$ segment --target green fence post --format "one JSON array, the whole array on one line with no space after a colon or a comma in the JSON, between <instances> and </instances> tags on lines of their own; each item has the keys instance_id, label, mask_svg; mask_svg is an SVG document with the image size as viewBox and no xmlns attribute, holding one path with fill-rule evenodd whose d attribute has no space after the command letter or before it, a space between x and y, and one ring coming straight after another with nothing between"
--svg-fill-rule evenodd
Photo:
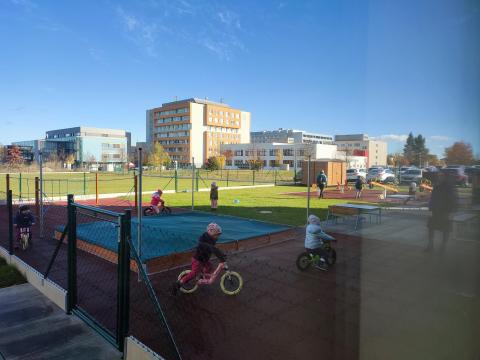
<instances>
[{"instance_id":1,"label":"green fence post","mask_svg":"<svg viewBox=\"0 0 480 360\"><path fill-rule=\"evenodd\" d=\"M174 174L175 180L174 178L175 182L175 191L177 194L178 190L178 171L176 168Z\"/></svg>"},{"instance_id":2,"label":"green fence post","mask_svg":"<svg viewBox=\"0 0 480 360\"><path fill-rule=\"evenodd\" d=\"M277 183L277 171L275 168L274 173L274 184L276 187Z\"/></svg>"},{"instance_id":3,"label":"green fence post","mask_svg":"<svg viewBox=\"0 0 480 360\"><path fill-rule=\"evenodd\" d=\"M195 188L197 189L195 189L197 193L199 190L199 168L196 173L196 183Z\"/></svg>"},{"instance_id":4,"label":"green fence post","mask_svg":"<svg viewBox=\"0 0 480 360\"><path fill-rule=\"evenodd\" d=\"M83 172L83 195L86 195L86 174L87 173Z\"/></svg>"},{"instance_id":5,"label":"green fence post","mask_svg":"<svg viewBox=\"0 0 480 360\"><path fill-rule=\"evenodd\" d=\"M227 170L226 186L229 187L229 170Z\"/></svg>"},{"instance_id":6,"label":"green fence post","mask_svg":"<svg viewBox=\"0 0 480 360\"><path fill-rule=\"evenodd\" d=\"M119 351L123 352L125 338L128 333L129 321L129 287L130 265L130 250L128 244L128 239L130 235L131 214L131 210L127 210L119 217L120 225L120 241L118 244L118 265L117 270L118 274L117 293L117 328L116 341Z\"/></svg>"},{"instance_id":7,"label":"green fence post","mask_svg":"<svg viewBox=\"0 0 480 360\"><path fill-rule=\"evenodd\" d=\"M8 216L8 220L9 228L8 226L9 247L9 254L12 255L14 254L14 238L13 232L14 234L13 227L13 199L12 190L9 189L7 192L7 198Z\"/></svg>"},{"instance_id":8,"label":"green fence post","mask_svg":"<svg viewBox=\"0 0 480 360\"><path fill-rule=\"evenodd\" d=\"M70 314L77 303L77 270L76 247L76 209L74 205L74 197L71 193L68 196L68 246L67 260L68 274L67 299L67 313Z\"/></svg>"},{"instance_id":9,"label":"green fence post","mask_svg":"<svg viewBox=\"0 0 480 360\"><path fill-rule=\"evenodd\" d=\"M22 173L19 173L19 198L22 198Z\"/></svg>"},{"instance_id":10,"label":"green fence post","mask_svg":"<svg viewBox=\"0 0 480 360\"><path fill-rule=\"evenodd\" d=\"M254 186L255 184L255 170L252 170L252 180Z\"/></svg>"}]
</instances>

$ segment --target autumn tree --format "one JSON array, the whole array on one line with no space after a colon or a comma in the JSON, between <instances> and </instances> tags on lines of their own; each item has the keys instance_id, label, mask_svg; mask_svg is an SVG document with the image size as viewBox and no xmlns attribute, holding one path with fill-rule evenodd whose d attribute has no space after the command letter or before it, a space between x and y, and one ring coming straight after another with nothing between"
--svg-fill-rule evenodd
<instances>
[{"instance_id":1,"label":"autumn tree","mask_svg":"<svg viewBox=\"0 0 480 360\"><path fill-rule=\"evenodd\" d=\"M389 154L387 157L387 161L388 165L397 166L404 166L409 165L409 161L408 160L403 154L397 153L392 153L394 154Z\"/></svg>"},{"instance_id":2,"label":"autumn tree","mask_svg":"<svg viewBox=\"0 0 480 360\"><path fill-rule=\"evenodd\" d=\"M469 143L461 142L455 142L452 146L445 149L445 160L448 165L452 164L459 165L471 165L474 161L473 151L471 146Z\"/></svg>"},{"instance_id":3,"label":"autumn tree","mask_svg":"<svg viewBox=\"0 0 480 360\"><path fill-rule=\"evenodd\" d=\"M159 142L155 142L152 148L147 157L147 163L152 166L156 166L158 167L168 165L171 161L169 154L167 153L163 147Z\"/></svg>"},{"instance_id":4,"label":"autumn tree","mask_svg":"<svg viewBox=\"0 0 480 360\"><path fill-rule=\"evenodd\" d=\"M219 161L218 157L214 156L212 156L207 159L207 160L204 167L205 167L205 169L213 171L214 170L219 170L221 167L220 161Z\"/></svg>"},{"instance_id":5,"label":"autumn tree","mask_svg":"<svg viewBox=\"0 0 480 360\"><path fill-rule=\"evenodd\" d=\"M283 160L283 153L282 149L276 149L275 154L275 166L278 167L282 164Z\"/></svg>"},{"instance_id":6,"label":"autumn tree","mask_svg":"<svg viewBox=\"0 0 480 360\"><path fill-rule=\"evenodd\" d=\"M231 150L226 150L222 152L222 156L226 157L225 158L225 163L229 163L227 164L230 165L232 164L233 155L233 151Z\"/></svg>"},{"instance_id":7,"label":"autumn tree","mask_svg":"<svg viewBox=\"0 0 480 360\"><path fill-rule=\"evenodd\" d=\"M7 149L6 160L9 166L13 168L22 165L24 161L20 148L17 146L13 146Z\"/></svg>"}]
</instances>

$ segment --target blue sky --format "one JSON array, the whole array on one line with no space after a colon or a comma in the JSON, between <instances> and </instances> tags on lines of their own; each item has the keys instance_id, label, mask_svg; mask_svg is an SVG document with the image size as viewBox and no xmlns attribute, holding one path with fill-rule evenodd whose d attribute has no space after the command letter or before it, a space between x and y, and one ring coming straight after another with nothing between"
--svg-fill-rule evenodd
<instances>
[{"instance_id":1,"label":"blue sky","mask_svg":"<svg viewBox=\"0 0 480 360\"><path fill-rule=\"evenodd\" d=\"M472 0L386 0L368 1L348 0L286 1L200 1L186 0L90 1L0 0L0 142L6 144L16 140L25 140L43 137L46 130L79 125L120 128L132 131L134 141L145 139L145 110L177 98L206 97L252 112L252 130L295 128L330 134L363 133L389 141L389 151L400 150L409 131L427 136L427 145L433 153L442 154L444 147L460 139L472 144L477 155L480 151L480 2Z\"/></svg>"}]
</instances>

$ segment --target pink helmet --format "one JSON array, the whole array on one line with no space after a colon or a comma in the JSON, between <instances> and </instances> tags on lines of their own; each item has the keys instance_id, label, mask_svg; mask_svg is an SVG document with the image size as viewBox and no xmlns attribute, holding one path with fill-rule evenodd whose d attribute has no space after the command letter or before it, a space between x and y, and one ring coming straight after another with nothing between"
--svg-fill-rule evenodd
<instances>
[{"instance_id":1,"label":"pink helmet","mask_svg":"<svg viewBox=\"0 0 480 360\"><path fill-rule=\"evenodd\" d=\"M222 229L221 228L218 224L214 223L210 223L207 227L207 232L210 236L214 236L219 235L222 233Z\"/></svg>"}]
</instances>

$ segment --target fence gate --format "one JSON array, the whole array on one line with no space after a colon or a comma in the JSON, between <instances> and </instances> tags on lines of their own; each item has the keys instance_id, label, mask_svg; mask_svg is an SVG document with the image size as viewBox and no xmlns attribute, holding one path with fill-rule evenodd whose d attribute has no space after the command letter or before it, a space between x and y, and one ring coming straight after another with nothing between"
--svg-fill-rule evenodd
<instances>
[{"instance_id":1,"label":"fence gate","mask_svg":"<svg viewBox=\"0 0 480 360\"><path fill-rule=\"evenodd\" d=\"M124 349L124 339L128 331L129 307L129 276L130 252L128 242L130 234L130 210L122 214L94 207L82 205L74 202L73 195L68 196L68 278L67 311L76 314L121 351Z\"/></svg>"}]
</instances>

